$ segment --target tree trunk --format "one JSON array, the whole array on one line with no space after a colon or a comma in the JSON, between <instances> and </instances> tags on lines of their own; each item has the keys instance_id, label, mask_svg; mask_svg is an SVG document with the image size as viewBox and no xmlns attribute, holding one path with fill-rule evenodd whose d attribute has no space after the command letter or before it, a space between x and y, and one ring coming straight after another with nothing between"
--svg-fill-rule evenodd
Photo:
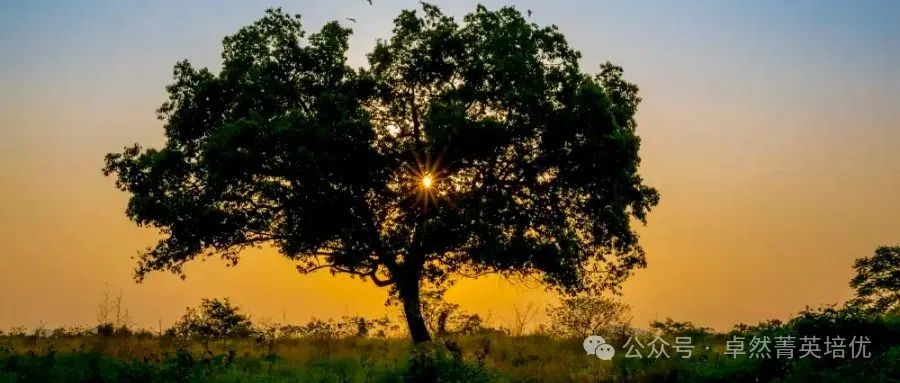
<instances>
[{"instance_id":1,"label":"tree trunk","mask_svg":"<svg viewBox=\"0 0 900 383\"><path fill-rule=\"evenodd\" d=\"M432 340L427 328L421 311L420 290L418 280L406 281L397 284L399 296L403 306L404 314L413 343L417 345L425 342L429 342Z\"/></svg>"}]
</instances>

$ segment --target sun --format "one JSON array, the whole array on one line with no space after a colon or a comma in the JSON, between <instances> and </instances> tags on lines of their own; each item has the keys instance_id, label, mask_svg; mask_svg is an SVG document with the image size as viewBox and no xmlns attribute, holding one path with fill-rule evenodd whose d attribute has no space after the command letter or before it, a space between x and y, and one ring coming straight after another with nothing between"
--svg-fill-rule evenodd
<instances>
[{"instance_id":1,"label":"sun","mask_svg":"<svg viewBox=\"0 0 900 383\"><path fill-rule=\"evenodd\" d=\"M428 151L423 155L414 154L414 161L403 165L406 175L405 184L410 198L414 201L416 206L428 211L430 207L436 207L438 203L446 194L446 186L443 182L446 171L441 165L440 155L435 158Z\"/></svg>"},{"instance_id":2,"label":"sun","mask_svg":"<svg viewBox=\"0 0 900 383\"><path fill-rule=\"evenodd\" d=\"M422 176L421 181L421 186L425 189L430 189L432 186L434 181L432 176L430 173L426 173Z\"/></svg>"}]
</instances>

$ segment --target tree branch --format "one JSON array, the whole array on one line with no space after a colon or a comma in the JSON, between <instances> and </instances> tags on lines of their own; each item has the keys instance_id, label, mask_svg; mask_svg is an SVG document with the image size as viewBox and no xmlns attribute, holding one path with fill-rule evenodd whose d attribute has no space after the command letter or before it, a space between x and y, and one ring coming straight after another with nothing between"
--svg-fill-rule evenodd
<instances>
[{"instance_id":1,"label":"tree branch","mask_svg":"<svg viewBox=\"0 0 900 383\"><path fill-rule=\"evenodd\" d=\"M415 91L414 87L410 89L409 99L411 110L411 117L413 124L413 132L416 145L417 149L421 151L423 145L422 144L421 131L419 118L418 111L416 106L415 97Z\"/></svg>"},{"instance_id":2,"label":"tree branch","mask_svg":"<svg viewBox=\"0 0 900 383\"><path fill-rule=\"evenodd\" d=\"M345 273L371 279L374 284L379 287L386 287L395 284L394 278L382 279L377 276L377 266L368 272L360 271L338 266L333 264L321 264L308 268L302 269L302 266L298 265L297 268L303 273L309 273L324 269L329 269L333 271Z\"/></svg>"}]
</instances>

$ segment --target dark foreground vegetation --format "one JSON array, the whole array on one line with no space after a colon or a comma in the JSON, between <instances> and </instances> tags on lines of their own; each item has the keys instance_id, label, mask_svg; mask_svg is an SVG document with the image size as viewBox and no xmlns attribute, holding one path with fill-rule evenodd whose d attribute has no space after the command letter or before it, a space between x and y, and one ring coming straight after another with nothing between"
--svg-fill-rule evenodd
<instances>
[{"instance_id":1,"label":"dark foreground vegetation","mask_svg":"<svg viewBox=\"0 0 900 383\"><path fill-rule=\"evenodd\" d=\"M469 333L453 329L426 345L412 346L405 337L353 333L361 328L330 321L315 321L296 327L298 333L276 336L281 330L256 325L249 331L230 335L226 332L188 335L172 330L159 333L120 331L103 335L96 330L80 333L61 330L23 334L19 329L0 337L0 382L396 382L400 381L487 382L895 382L900 381L900 316L894 313L876 315L851 308L827 308L806 311L787 322L772 321L753 326L738 325L729 333L715 333L687 322L666 321L653 323L650 329L607 328L607 341L620 349L612 361L603 361L585 353L578 335L560 336L544 326L526 335L513 335L510 329L480 328ZM821 336L825 334L868 337L867 356L852 357L849 350L843 359L828 356L784 359L725 355L725 343L734 337ZM666 357L626 358L623 346L631 335L645 340L657 336L670 342L677 336L690 336L695 348L691 357L684 360L670 349ZM345 318L344 323L354 323L362 318Z\"/></svg>"}]
</instances>

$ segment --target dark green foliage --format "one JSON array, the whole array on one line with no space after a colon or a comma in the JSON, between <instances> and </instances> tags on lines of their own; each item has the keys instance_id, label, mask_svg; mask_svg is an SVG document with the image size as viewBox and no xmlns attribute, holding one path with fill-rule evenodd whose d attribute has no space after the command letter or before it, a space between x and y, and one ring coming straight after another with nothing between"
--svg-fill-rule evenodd
<instances>
[{"instance_id":1,"label":"dark green foliage","mask_svg":"<svg viewBox=\"0 0 900 383\"><path fill-rule=\"evenodd\" d=\"M439 284L469 272L534 277L564 292L614 288L645 260L630 222L643 221L659 197L639 176L639 139L636 132L637 87L623 80L621 68L605 63L596 77L580 71L578 51L572 50L556 27L537 27L510 6L494 11L479 7L460 24L426 3L420 11L403 11L396 19L392 38L379 42L369 56L369 69L353 70L345 64L350 30L331 22L307 38L298 18L272 9L263 18L224 39L222 72L215 74L184 61L175 65L175 82L167 88L170 98L158 111L165 124L165 144L160 148L131 147L106 156L105 174L115 176L117 187L131 194L126 214L136 223L160 229L164 239L141 255L136 272L138 279L154 269L180 273L185 263L198 257L218 255L235 264L242 249L271 243L305 273L323 269L359 276L391 288L401 299L414 342L430 339L420 312L419 285L424 281ZM434 178L434 186L419 183L425 177Z\"/></svg>"},{"instance_id":2,"label":"dark green foliage","mask_svg":"<svg viewBox=\"0 0 900 383\"><path fill-rule=\"evenodd\" d=\"M161 228L166 238L142 256L136 272L139 278L153 269L180 271L183 264L199 255L217 253L236 263L239 249L268 242L277 243L288 257L311 254L344 236L353 236L354 225L348 225L357 197L382 182L384 169L368 148L373 133L359 105L361 86L353 71L343 64L349 31L332 22L310 37L306 45L300 45L304 33L298 19L277 11L269 11L264 18L224 40L223 69L218 76L183 61L175 66L175 83L167 87L170 100L159 109L160 118L164 120L167 140L163 148L145 150L137 146L107 156L106 174L116 173L118 186L132 194L126 213L137 223ZM355 243L346 237L337 258L353 257Z\"/></svg>"},{"instance_id":3,"label":"dark green foliage","mask_svg":"<svg viewBox=\"0 0 900 383\"><path fill-rule=\"evenodd\" d=\"M196 355L179 348L174 353L165 355L161 358L151 357L140 359L124 360L97 353L81 353L37 355L0 353L0 383L71 383L120 382L125 383L148 382L172 383L215 382L377 382L391 383L403 381L418 382L496 382L508 381L499 375L484 368L454 359L444 351L433 351L426 357L404 361L371 361L364 358L335 358L297 365L281 361L277 358L237 358L234 353L214 355Z\"/></svg>"},{"instance_id":4,"label":"dark green foliage","mask_svg":"<svg viewBox=\"0 0 900 383\"><path fill-rule=\"evenodd\" d=\"M98 335L101 336L112 336L115 334L115 330L116 330L113 324L111 323L104 323L98 325L95 330Z\"/></svg>"},{"instance_id":5,"label":"dark green foliage","mask_svg":"<svg viewBox=\"0 0 900 383\"><path fill-rule=\"evenodd\" d=\"M633 117L637 105L636 88L621 79L621 69L607 63L596 78L582 74L577 62L581 54L571 49L555 27L542 28L527 22L517 10L508 7L492 12L481 6L460 25L433 6L425 5L422 14L406 10L396 20L393 38L380 42L369 56L371 73L380 86L373 113L374 121L388 121L397 131L383 135L383 152L398 158L422 157L426 170L434 167L444 180L442 194L431 210L404 209L398 219L403 224L385 239L398 248L408 248L407 237L422 245L426 275L436 279L463 268L514 274L536 273L551 285L568 291L583 288L591 282L616 284L632 267L643 265L643 258L628 220L641 219L657 199L655 191L644 186L637 174L638 144ZM610 260L604 277L613 279L590 280L584 269L591 260ZM415 230L424 219L428 230ZM611 252L619 257L603 258Z\"/></svg>"},{"instance_id":6,"label":"dark green foliage","mask_svg":"<svg viewBox=\"0 0 900 383\"><path fill-rule=\"evenodd\" d=\"M878 313L886 313L891 312L900 313L900 246L891 247L884 246L877 248L873 256L860 258L856 260L853 266L857 274L849 283L856 291L856 298L849 303L856 307Z\"/></svg>"},{"instance_id":7,"label":"dark green foliage","mask_svg":"<svg viewBox=\"0 0 900 383\"><path fill-rule=\"evenodd\" d=\"M182 317L169 331L173 335L185 338L195 338L208 340L217 339L226 340L231 337L245 337L251 334L253 325L248 316L241 313L239 307L232 305L229 299L210 299L204 298L199 308L188 308L186 313Z\"/></svg>"},{"instance_id":8,"label":"dark green foliage","mask_svg":"<svg viewBox=\"0 0 900 383\"><path fill-rule=\"evenodd\" d=\"M900 358L900 317L869 315L856 310L827 307L821 309L805 310L786 323L778 321L768 321L755 326L739 325L735 330L727 334L715 334L706 329L701 330L685 322L666 321L655 327L669 334L670 339L675 336L692 336L693 344L698 345L691 359L618 359L611 379L602 381L614 381L618 379L631 382L848 382L900 382ZM801 336L847 336L867 336L873 343L867 346L872 358L851 358L837 359L826 356L819 359L809 357L786 359L770 358L755 359L744 356L736 358L723 355L721 351L703 351L702 346L720 347L733 336L753 337Z\"/></svg>"},{"instance_id":9,"label":"dark green foliage","mask_svg":"<svg viewBox=\"0 0 900 383\"><path fill-rule=\"evenodd\" d=\"M319 339L310 334L308 339L281 339L268 346L237 337L229 347L204 348L190 342L176 346L165 337L141 341L135 337L104 338L93 335L82 335L77 338L40 338L36 347L27 335L0 337L0 382L402 382L521 382L525 383L612 382L897 382L900 372L900 317L889 315L872 315L859 311L826 307L822 309L807 310L784 323L771 321L752 326L743 326L728 334L698 332L685 325L665 327L673 332L664 337L669 340L676 336L691 336L695 347L691 359L681 359L670 349L672 359L627 359L620 348L612 362L603 362L583 353L581 339L563 339L541 335L513 336L498 332L481 332L467 335L451 334L440 342L426 343L413 347L398 339L368 339L357 337ZM870 358L753 359L745 356L734 358L723 354L722 345L733 336L798 336L823 334L847 336L868 336L872 342L869 346ZM619 346L625 339L607 338Z\"/></svg>"}]
</instances>

